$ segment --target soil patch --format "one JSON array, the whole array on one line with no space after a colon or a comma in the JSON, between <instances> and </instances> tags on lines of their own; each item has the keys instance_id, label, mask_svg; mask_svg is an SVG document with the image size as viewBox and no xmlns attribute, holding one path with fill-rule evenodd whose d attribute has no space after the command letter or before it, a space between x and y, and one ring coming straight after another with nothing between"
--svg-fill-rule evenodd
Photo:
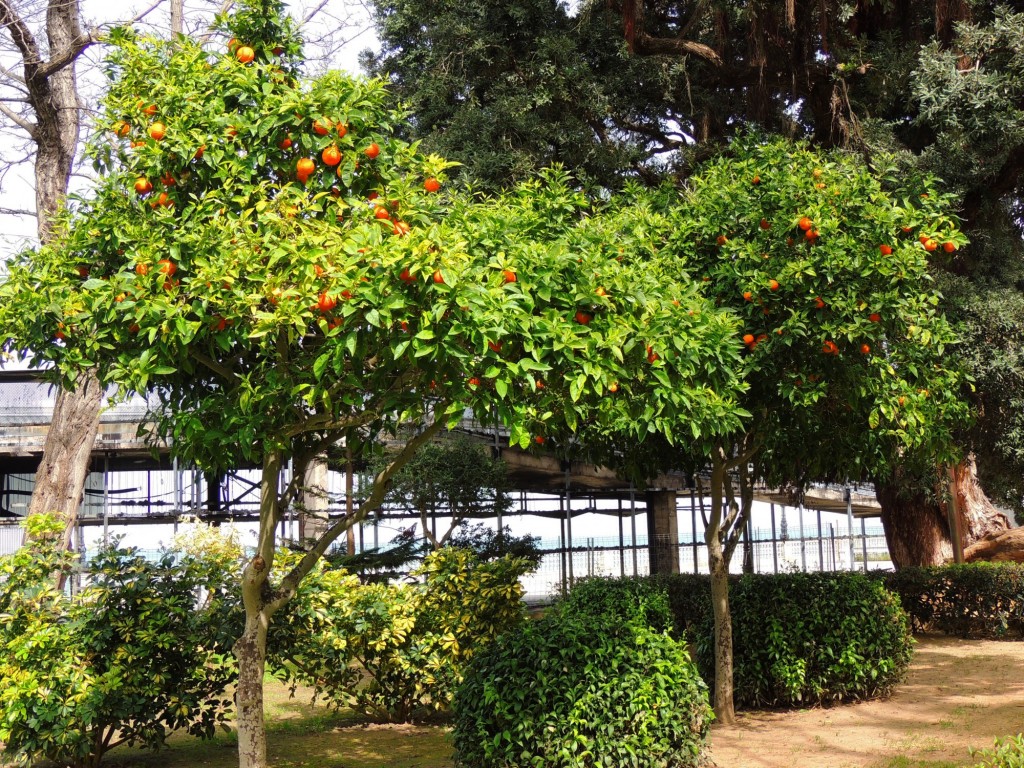
<instances>
[{"instance_id":1,"label":"soil patch","mask_svg":"<svg viewBox=\"0 0 1024 768\"><path fill-rule=\"evenodd\" d=\"M1024 643L966 640L937 636L920 636L907 681L889 699L807 710L740 713L736 726L711 726L711 756L719 768L950 768L974 765L968 750L990 747L995 739L1024 731Z\"/></svg>"}]
</instances>

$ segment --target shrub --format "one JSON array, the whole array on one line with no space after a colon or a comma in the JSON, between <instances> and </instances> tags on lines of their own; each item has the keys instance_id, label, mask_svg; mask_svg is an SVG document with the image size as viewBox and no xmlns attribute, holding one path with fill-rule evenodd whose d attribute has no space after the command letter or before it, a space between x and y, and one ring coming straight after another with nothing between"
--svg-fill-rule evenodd
<instances>
[{"instance_id":1,"label":"shrub","mask_svg":"<svg viewBox=\"0 0 1024 768\"><path fill-rule=\"evenodd\" d=\"M710 715L705 687L683 646L665 632L656 631L640 620L609 622L587 612L555 611L543 619L526 623L495 641L471 661L454 701L455 719L453 738L457 765L478 768L581 768L595 766L703 766L705 742Z\"/></svg>"},{"instance_id":2,"label":"shrub","mask_svg":"<svg viewBox=\"0 0 1024 768\"><path fill-rule=\"evenodd\" d=\"M447 709L467 661L493 638L523 620L522 592L519 577L533 568L528 561L506 557L482 563L467 550L445 548L430 554L414 575L422 577L422 583L397 585L360 584L357 578L342 571L320 568L311 573L281 618L275 622L270 640L271 662L280 672L315 687L317 693L336 706L349 706L377 718L405 722L423 711Z\"/></svg>"},{"instance_id":3,"label":"shrub","mask_svg":"<svg viewBox=\"0 0 1024 768\"><path fill-rule=\"evenodd\" d=\"M569 593L557 601L555 610L569 617L584 615L606 620L641 620L658 631L674 630L675 624L667 593L664 586L652 579L643 577L611 578L594 577L581 580L575 583Z\"/></svg>"},{"instance_id":4,"label":"shrub","mask_svg":"<svg viewBox=\"0 0 1024 768\"><path fill-rule=\"evenodd\" d=\"M841 573L758 575L744 576L731 585L731 604L733 616L736 702L748 707L804 705L862 699L886 695L905 678L913 651L908 619L897 598L878 583L860 573ZM699 664L710 673L714 672L713 642L698 644ZM706 637L711 638L713 623L705 621Z\"/></svg>"},{"instance_id":5,"label":"shrub","mask_svg":"<svg viewBox=\"0 0 1024 768\"><path fill-rule=\"evenodd\" d=\"M912 641L906 616L895 597L877 582L858 573L754 575L735 578L730 581L730 603L734 634L734 681L736 706L746 707L806 705L885 695L904 678L911 656ZM610 610L620 617L629 616L629 604L642 602L649 619L660 615L661 607L652 614L651 606L662 606L667 599L675 632L693 642L698 670L710 684L714 678L713 614L708 576L686 574L639 579L587 581L574 588L563 604L576 610ZM656 625L665 626L664 618L655 620Z\"/></svg>"},{"instance_id":6,"label":"shrub","mask_svg":"<svg viewBox=\"0 0 1024 768\"><path fill-rule=\"evenodd\" d=\"M1024 565L1015 563L972 563L968 564L928 567L907 567L883 576L886 586L899 595L904 608L912 617L916 630L933 630L965 638L1024 639Z\"/></svg>"},{"instance_id":7,"label":"shrub","mask_svg":"<svg viewBox=\"0 0 1024 768\"><path fill-rule=\"evenodd\" d=\"M209 738L224 719L231 700L224 692L236 675L228 639L219 632L219 616L195 606L199 588L218 588L202 580L203 569L188 559L176 564L170 554L155 564L136 556L132 550L104 549L91 564L91 583L76 596L67 596L55 586L54 573L70 574L73 557L58 548L65 524L48 517L29 519L30 542L15 554L0 559L0 736L10 757L30 762L45 757L62 766L97 766L105 752L120 744L159 748L172 730Z\"/></svg>"},{"instance_id":8,"label":"shrub","mask_svg":"<svg viewBox=\"0 0 1024 768\"><path fill-rule=\"evenodd\" d=\"M1017 734L1017 736L1003 740L997 739L993 748L989 749L971 752L972 758L982 758L973 768L1024 768L1024 734Z\"/></svg>"}]
</instances>

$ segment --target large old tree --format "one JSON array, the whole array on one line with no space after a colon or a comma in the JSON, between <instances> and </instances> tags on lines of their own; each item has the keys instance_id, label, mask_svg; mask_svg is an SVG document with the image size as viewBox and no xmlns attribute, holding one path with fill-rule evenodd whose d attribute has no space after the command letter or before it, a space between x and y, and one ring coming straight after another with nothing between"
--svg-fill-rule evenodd
<instances>
[{"instance_id":1,"label":"large old tree","mask_svg":"<svg viewBox=\"0 0 1024 768\"><path fill-rule=\"evenodd\" d=\"M527 169L559 159L596 182L616 186L625 177L687 176L696 161L723 151L731 137L748 126L830 147L846 147L868 158L894 152L898 174L910 178L931 172L959 196L963 231L970 242L953 253L935 252L930 265L950 316L965 329L965 343L948 351L952 368L965 364L975 384L962 390L977 418L957 436L965 458L950 472L910 462L876 478L890 546L896 564L939 562L952 556L946 489L953 487L965 546L1006 529L1009 520L990 504L982 487L1003 507L1024 511L1024 414L1018 393L1024 391L1024 358L1018 326L1024 315L1024 265L1022 261L1021 171L1024 167L1024 66L1017 52L1024 47L1024 16L996 3L939 0L934 3L816 0L703 3L680 0L592 0L574 15L551 0L524 0L515 4L476 0L458 8L415 0L374 0L382 51L366 60L373 72L388 77L416 111L411 133L465 163L467 175L498 187Z\"/></svg>"}]
</instances>

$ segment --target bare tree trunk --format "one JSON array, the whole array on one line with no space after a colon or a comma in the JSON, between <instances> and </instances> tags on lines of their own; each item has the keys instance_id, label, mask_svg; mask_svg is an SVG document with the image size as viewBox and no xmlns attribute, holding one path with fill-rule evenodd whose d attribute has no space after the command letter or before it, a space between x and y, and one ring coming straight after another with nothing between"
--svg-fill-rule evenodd
<instances>
[{"instance_id":1,"label":"bare tree trunk","mask_svg":"<svg viewBox=\"0 0 1024 768\"><path fill-rule=\"evenodd\" d=\"M711 509L705 530L705 539L708 551L714 621L715 675L713 695L713 704L716 720L723 724L735 723L735 713L733 679L733 645L730 607L728 597L728 565L722 543L722 515L726 467L724 463L714 460L711 476Z\"/></svg>"},{"instance_id":2,"label":"bare tree trunk","mask_svg":"<svg viewBox=\"0 0 1024 768\"><path fill-rule=\"evenodd\" d=\"M234 652L239 664L239 673L235 699L237 712L236 717L240 768L265 768L267 764L266 753L266 734L264 724L264 696L263 681L265 665L269 617L260 612L250 616L247 609L246 625L243 633L234 646Z\"/></svg>"},{"instance_id":3,"label":"bare tree trunk","mask_svg":"<svg viewBox=\"0 0 1024 768\"><path fill-rule=\"evenodd\" d=\"M876 494L882 508L882 519L891 558L895 567L937 565L952 561L953 553L946 506L919 492L909 493L903 492L898 480L877 487ZM954 468L953 492L957 495L957 504L964 549L973 553L966 559L985 560L985 547L972 549L978 542L995 540L1012 527L1009 519L989 502L978 481L974 455L969 455ZM1016 559L1009 552L1012 546L1009 540L1002 543L999 559Z\"/></svg>"},{"instance_id":4,"label":"bare tree trunk","mask_svg":"<svg viewBox=\"0 0 1024 768\"><path fill-rule=\"evenodd\" d=\"M29 514L51 512L59 514L65 521L64 547L70 548L72 535L82 497L93 443L98 429L100 408L104 390L95 375L83 375L79 377L78 387L75 391L61 390L58 394L51 422L44 445L44 451L36 475L36 485L29 507Z\"/></svg>"}]
</instances>

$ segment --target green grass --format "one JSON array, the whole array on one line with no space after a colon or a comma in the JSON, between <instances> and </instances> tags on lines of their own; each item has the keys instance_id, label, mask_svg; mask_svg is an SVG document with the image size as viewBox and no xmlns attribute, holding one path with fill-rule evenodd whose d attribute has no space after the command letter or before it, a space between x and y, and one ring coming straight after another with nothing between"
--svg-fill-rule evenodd
<instances>
[{"instance_id":1,"label":"green grass","mask_svg":"<svg viewBox=\"0 0 1024 768\"><path fill-rule=\"evenodd\" d=\"M300 689L295 698L290 697L288 687L271 678L265 684L269 763L276 768L451 768L452 762L447 728L435 725L377 725L349 711L335 712L320 704L310 704L310 690ZM155 753L117 748L104 761L104 765L123 768L232 768L237 765L237 739L235 731L220 734L210 742L177 735L171 737L168 748Z\"/></svg>"}]
</instances>

